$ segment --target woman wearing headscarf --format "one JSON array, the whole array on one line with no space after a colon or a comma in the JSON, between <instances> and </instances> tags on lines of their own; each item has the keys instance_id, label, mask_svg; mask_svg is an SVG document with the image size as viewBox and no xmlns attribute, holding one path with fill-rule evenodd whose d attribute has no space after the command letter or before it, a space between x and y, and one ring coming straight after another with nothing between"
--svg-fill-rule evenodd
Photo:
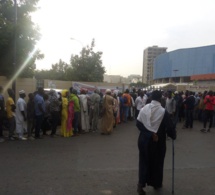
<instances>
[{"instance_id":1,"label":"woman wearing headscarf","mask_svg":"<svg viewBox=\"0 0 215 195\"><path fill-rule=\"evenodd\" d=\"M72 130L72 126L68 128L68 124L67 126L68 120L68 107L69 105L67 97L68 95L68 90L64 89L66 90L63 90L61 94L62 94L62 103L61 118L61 135L64 137L71 137L73 134ZM72 124L72 121L71 122Z\"/></svg>"},{"instance_id":2,"label":"woman wearing headscarf","mask_svg":"<svg viewBox=\"0 0 215 195\"><path fill-rule=\"evenodd\" d=\"M144 188L148 185L158 189L162 187L163 175L164 160L166 151L166 134L173 139L176 139L176 133L175 126L171 120L169 115L167 111L162 107L160 102L162 95L160 91L153 91L151 97L152 101L141 109L138 116L136 125L140 132L138 141L139 155L139 178L137 192L141 195L145 194Z\"/></svg>"},{"instance_id":3,"label":"woman wearing headscarf","mask_svg":"<svg viewBox=\"0 0 215 195\"><path fill-rule=\"evenodd\" d=\"M117 93L113 93L114 103L113 108L114 122L113 126L115 129L116 126L119 122L119 105L118 98L116 94Z\"/></svg>"},{"instance_id":4,"label":"woman wearing headscarf","mask_svg":"<svg viewBox=\"0 0 215 195\"><path fill-rule=\"evenodd\" d=\"M80 104L80 108L81 120L81 124L82 132L89 132L90 127L89 123L88 104L88 99L86 93L87 91L85 89L81 89L80 93L82 93L79 96Z\"/></svg>"},{"instance_id":5,"label":"woman wearing headscarf","mask_svg":"<svg viewBox=\"0 0 215 195\"><path fill-rule=\"evenodd\" d=\"M71 113L70 111L71 115L70 113L69 116L73 116L72 119L72 121L73 119L72 124L74 128L73 131L74 135L72 136L76 136L80 135L78 133L78 126L79 118L80 110L80 106L79 99L77 95L77 91L76 89L72 89L72 92L69 97L69 104L71 104L71 106L69 106L71 109Z\"/></svg>"},{"instance_id":6,"label":"woman wearing headscarf","mask_svg":"<svg viewBox=\"0 0 215 195\"><path fill-rule=\"evenodd\" d=\"M102 117L101 126L101 134L104 135L110 135L112 133L113 129L114 120L113 109L114 103L114 99L111 95L111 91L112 90L108 89L107 88L105 96L103 98L103 106L102 106L105 111L104 112Z\"/></svg>"},{"instance_id":7,"label":"woman wearing headscarf","mask_svg":"<svg viewBox=\"0 0 215 195\"><path fill-rule=\"evenodd\" d=\"M54 137L56 136L56 133L57 127L59 123L60 117L59 113L61 104L58 98L57 94L55 90L51 90L49 93L50 109L51 116L52 120L51 129L51 135L49 136Z\"/></svg>"}]
</instances>

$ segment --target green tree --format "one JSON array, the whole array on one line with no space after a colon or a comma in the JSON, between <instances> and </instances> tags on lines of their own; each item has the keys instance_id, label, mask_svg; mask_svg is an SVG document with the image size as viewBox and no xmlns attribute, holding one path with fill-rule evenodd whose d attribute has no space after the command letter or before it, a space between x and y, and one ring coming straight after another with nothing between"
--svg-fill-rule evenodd
<instances>
[{"instance_id":1,"label":"green tree","mask_svg":"<svg viewBox=\"0 0 215 195\"><path fill-rule=\"evenodd\" d=\"M37 70L35 71L35 75L36 79L43 79L60 80L69 80L67 75L68 71L68 69L69 65L60 59L58 63L52 64L52 68L49 70Z\"/></svg>"},{"instance_id":2,"label":"green tree","mask_svg":"<svg viewBox=\"0 0 215 195\"><path fill-rule=\"evenodd\" d=\"M67 73L69 65L60 59L59 62L52 65L52 69L50 71L51 79L60 80L68 80Z\"/></svg>"},{"instance_id":3,"label":"green tree","mask_svg":"<svg viewBox=\"0 0 215 195\"><path fill-rule=\"evenodd\" d=\"M30 13L36 11L37 7L36 6L39 0L21 0L17 1L17 25L15 25L15 15L14 0L1 0L0 7L0 38L1 36L0 43L0 75L10 76L19 70L21 70L20 68L22 65L24 70L20 71L20 76L27 77L32 77L34 73L35 67L35 63L36 59L40 59L44 57L39 50L35 50L35 46L40 37L39 28L32 22ZM16 45L16 61L15 59L16 71L14 68L14 59L15 43Z\"/></svg>"},{"instance_id":4,"label":"green tree","mask_svg":"<svg viewBox=\"0 0 215 195\"><path fill-rule=\"evenodd\" d=\"M105 72L105 67L102 66L102 62L101 58L102 56L102 52L94 52L93 50L95 46L95 42L93 38L91 45L91 46L84 47L80 53L80 55L72 55L71 58L70 62L71 66L69 67L68 68L68 73L67 78L74 81L79 81L98 82L103 82L103 76L106 71Z\"/></svg>"},{"instance_id":5,"label":"green tree","mask_svg":"<svg viewBox=\"0 0 215 195\"><path fill-rule=\"evenodd\" d=\"M50 70L35 70L35 78L38 79L51 79L50 74Z\"/></svg>"}]
</instances>

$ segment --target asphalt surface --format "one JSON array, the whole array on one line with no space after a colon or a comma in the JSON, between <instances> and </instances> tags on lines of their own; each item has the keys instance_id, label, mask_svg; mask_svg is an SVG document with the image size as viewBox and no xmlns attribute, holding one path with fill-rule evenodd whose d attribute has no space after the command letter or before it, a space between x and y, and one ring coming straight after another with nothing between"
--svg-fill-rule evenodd
<instances>
[{"instance_id":1,"label":"asphalt surface","mask_svg":"<svg viewBox=\"0 0 215 195\"><path fill-rule=\"evenodd\" d=\"M61 137L53 138L47 136L40 140L28 141L6 141L0 144L0 194L3 195L85 195L136 195L136 187L138 176L138 155L137 140L139 132L135 126L135 121L129 121L128 123L118 125L113 134L109 136L101 135L98 133L89 133L78 136L79 137L65 138ZM182 125L179 123L177 127L178 136L175 142L175 171L174 194L181 195L215 195L215 130L212 128L210 133L202 133L199 131L203 125L195 120L193 129L181 129ZM165 163L163 187L159 192L150 187L146 188L147 195L168 195L172 194L172 141L167 139L167 150Z\"/></svg>"}]
</instances>

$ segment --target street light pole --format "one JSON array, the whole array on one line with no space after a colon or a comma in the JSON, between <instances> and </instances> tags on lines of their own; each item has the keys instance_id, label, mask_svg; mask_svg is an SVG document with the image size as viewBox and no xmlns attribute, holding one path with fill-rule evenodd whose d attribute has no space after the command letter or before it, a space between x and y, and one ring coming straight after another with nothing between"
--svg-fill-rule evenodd
<instances>
[{"instance_id":1,"label":"street light pole","mask_svg":"<svg viewBox=\"0 0 215 195\"><path fill-rule=\"evenodd\" d=\"M17 0L14 0L14 51L13 62L13 66L14 74L16 73L16 69L17 57ZM12 88L14 92L14 101L16 97L16 80L15 78L12 84Z\"/></svg>"},{"instance_id":2,"label":"street light pole","mask_svg":"<svg viewBox=\"0 0 215 195\"><path fill-rule=\"evenodd\" d=\"M70 39L78 42L81 44L82 48L84 48L84 47L83 43L79 40L71 37Z\"/></svg>"}]
</instances>

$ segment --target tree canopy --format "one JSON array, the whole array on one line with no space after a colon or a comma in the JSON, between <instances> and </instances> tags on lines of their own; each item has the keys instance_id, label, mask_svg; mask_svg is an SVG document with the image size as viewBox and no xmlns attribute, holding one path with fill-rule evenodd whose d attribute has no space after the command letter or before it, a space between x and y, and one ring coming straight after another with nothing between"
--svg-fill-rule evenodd
<instances>
[{"instance_id":1,"label":"tree canopy","mask_svg":"<svg viewBox=\"0 0 215 195\"><path fill-rule=\"evenodd\" d=\"M82 49L79 55L71 55L70 64L65 63L61 60L60 59L58 63L52 65L52 69L48 70L37 71L35 75L37 77L35 78L46 79L65 80L74 81L78 81L99 82L103 82L103 76L105 72L105 67L102 66L102 52L94 52L95 42L93 38L91 45L92 46L87 46L83 48Z\"/></svg>"},{"instance_id":2,"label":"tree canopy","mask_svg":"<svg viewBox=\"0 0 215 195\"><path fill-rule=\"evenodd\" d=\"M102 52L94 52L93 50L95 46L95 42L93 38L91 45L92 46L88 46L85 48L83 48L79 56L77 55L73 56L72 54L70 62L71 68L70 75L73 80L78 81L84 81L99 82L103 82L103 76L105 72L105 68L102 66L102 62L101 58L102 56Z\"/></svg>"},{"instance_id":3,"label":"tree canopy","mask_svg":"<svg viewBox=\"0 0 215 195\"><path fill-rule=\"evenodd\" d=\"M43 58L45 56L37 49L35 49L37 42L40 38L39 27L32 22L31 13L37 10L37 4L39 0L1 0L0 7L0 75L3 75L9 77L13 75L20 70L19 76L24 77L33 77L34 74L38 78L45 79L45 78L49 79L64 80L89 81L93 82L94 81L102 82L105 69L102 65L102 52L94 52L95 42L93 38L91 45L85 47L81 49L80 55L71 55L70 65L60 60L57 63L53 64L50 70L35 71L36 66L35 64L36 60Z\"/></svg>"},{"instance_id":4,"label":"tree canopy","mask_svg":"<svg viewBox=\"0 0 215 195\"><path fill-rule=\"evenodd\" d=\"M0 43L0 75L10 76L14 74L14 70L16 73L24 63L25 67L20 74L24 77L32 77L34 73L35 67L35 63L36 59L40 59L44 57L40 52L40 51L35 49L35 46L40 37L39 29L32 21L31 17L31 13L37 10L36 6L39 0L21 0L17 1L17 5L15 10L14 0L1 0L0 7L0 38L1 36ZM16 11L17 9L17 21L16 18Z\"/></svg>"},{"instance_id":5,"label":"tree canopy","mask_svg":"<svg viewBox=\"0 0 215 195\"><path fill-rule=\"evenodd\" d=\"M35 77L38 79L43 79L60 80L69 80L67 76L68 70L69 65L60 59L58 63L52 64L52 68L49 70L36 70L35 73Z\"/></svg>"}]
</instances>

